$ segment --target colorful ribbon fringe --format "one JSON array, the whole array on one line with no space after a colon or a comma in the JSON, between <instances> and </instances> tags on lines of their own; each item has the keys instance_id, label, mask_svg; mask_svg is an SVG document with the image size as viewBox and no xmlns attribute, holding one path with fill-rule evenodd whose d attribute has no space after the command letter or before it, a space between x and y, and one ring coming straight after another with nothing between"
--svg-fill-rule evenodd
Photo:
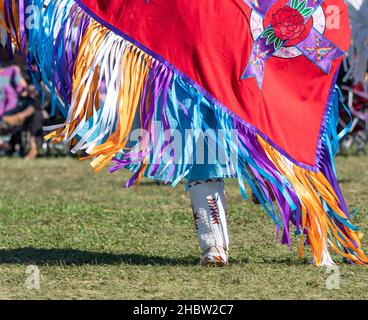
<instances>
[{"instance_id":1,"label":"colorful ribbon fringe","mask_svg":"<svg viewBox=\"0 0 368 320\"><path fill-rule=\"evenodd\" d=\"M300 255L302 256L303 235L307 235L307 242L311 245L315 265L324 265L333 263L328 251L329 247L353 263L366 264L368 260L361 248L361 235L349 219L349 213L338 185L333 160L339 137L336 132L339 98L337 90L330 109L328 126L322 138L322 155L318 172L313 172L297 166L259 136L243 120L209 101L198 91L167 66L90 17L74 0L52 0L48 1L34 0L5 0L0 5L0 24L8 33L7 43L15 45L27 57L30 67L38 66L35 73L52 92L55 104L66 117L66 122L58 126L46 137L56 142L63 141L75 152L83 151L89 155L85 158L94 158L92 165L97 172L113 160L116 165L111 171L126 167L134 172L126 186L137 185L143 176L159 179L174 185L185 178L190 179L192 165L188 160L194 153L196 138L183 146L180 161L172 161L176 155L169 152L169 158L164 158L164 154L170 147L170 142L165 142L164 132L168 130L184 130L183 123L188 123L192 130L200 129L205 131L209 126L202 114L203 107L213 110L217 128L225 131L224 143L219 142L219 147L227 150L230 159L224 168L224 176L237 176L243 194L245 195L244 179L248 182L279 230L283 231L282 242L291 246L290 223L295 224L296 234L300 239ZM24 7L31 5L41 14L38 28L26 28ZM150 133L150 137L142 136L134 146L129 145L129 136L137 119L141 128ZM188 106L179 98L178 92L186 92L196 102ZM230 133L237 129L239 142L235 142ZM275 197L278 210L272 200L271 189ZM106 100L101 99L102 90L106 95ZM238 158L232 158L231 154L237 154Z\"/></svg>"}]
</instances>

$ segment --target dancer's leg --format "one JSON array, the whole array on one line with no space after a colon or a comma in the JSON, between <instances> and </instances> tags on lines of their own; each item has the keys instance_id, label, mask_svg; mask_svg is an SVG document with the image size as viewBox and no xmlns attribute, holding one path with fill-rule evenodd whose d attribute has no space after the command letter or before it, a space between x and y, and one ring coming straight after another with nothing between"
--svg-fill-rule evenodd
<instances>
[{"instance_id":1,"label":"dancer's leg","mask_svg":"<svg viewBox=\"0 0 368 320\"><path fill-rule=\"evenodd\" d=\"M205 181L191 181L189 189L196 229L199 241L199 243L203 253L203 257L201 263L204 265L228 265L228 252L229 240L227 224L226 202L224 190L224 181L221 179L209 179Z\"/></svg>"}]
</instances>

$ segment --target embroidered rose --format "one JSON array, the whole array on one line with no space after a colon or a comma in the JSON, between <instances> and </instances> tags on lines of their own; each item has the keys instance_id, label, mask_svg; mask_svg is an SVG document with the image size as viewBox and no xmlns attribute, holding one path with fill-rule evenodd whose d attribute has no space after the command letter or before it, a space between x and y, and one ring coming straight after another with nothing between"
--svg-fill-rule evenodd
<instances>
[{"instance_id":1,"label":"embroidered rose","mask_svg":"<svg viewBox=\"0 0 368 320\"><path fill-rule=\"evenodd\" d=\"M300 37L306 28L304 24L304 18L302 14L297 10L288 6L286 6L279 9L272 17L272 26L274 30L276 36L283 41L296 39Z\"/></svg>"}]
</instances>

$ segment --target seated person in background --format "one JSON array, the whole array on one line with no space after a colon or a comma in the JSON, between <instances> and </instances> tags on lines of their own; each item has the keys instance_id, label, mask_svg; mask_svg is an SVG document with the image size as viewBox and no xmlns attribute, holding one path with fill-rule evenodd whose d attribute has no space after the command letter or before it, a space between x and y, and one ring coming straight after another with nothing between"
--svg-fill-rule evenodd
<instances>
[{"instance_id":1,"label":"seated person in background","mask_svg":"<svg viewBox=\"0 0 368 320\"><path fill-rule=\"evenodd\" d=\"M26 158L29 159L33 159L37 157L38 153L38 141L42 135L43 117L41 109L41 100L35 86L31 84L26 87L20 94L18 97L18 102L16 108L11 111L5 113L3 119L4 123L13 128L17 128L22 127L29 131L31 136L30 141L30 145L29 152ZM16 141L13 141L12 145L15 145Z\"/></svg>"},{"instance_id":2,"label":"seated person in background","mask_svg":"<svg viewBox=\"0 0 368 320\"><path fill-rule=\"evenodd\" d=\"M10 66L2 69L0 66L0 118L7 112L12 111L16 107L17 99L17 95L25 88L27 84L25 80L22 75L21 70L18 66Z\"/></svg>"}]
</instances>

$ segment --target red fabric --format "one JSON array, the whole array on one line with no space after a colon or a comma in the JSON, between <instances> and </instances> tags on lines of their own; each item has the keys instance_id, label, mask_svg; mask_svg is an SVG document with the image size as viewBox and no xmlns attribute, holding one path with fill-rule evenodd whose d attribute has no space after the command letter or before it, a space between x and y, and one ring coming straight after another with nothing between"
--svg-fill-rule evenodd
<instances>
[{"instance_id":1,"label":"red fabric","mask_svg":"<svg viewBox=\"0 0 368 320\"><path fill-rule=\"evenodd\" d=\"M161 56L192 79L240 117L257 128L297 161L314 166L319 134L327 100L334 75L337 71L342 58L334 61L331 72L328 76L304 56L292 59L285 59L273 57L267 61L262 91L258 87L255 78L240 80L248 61L252 48L253 40L250 33L249 20L251 9L241 0L150 0L148 5L145 0L79 0L99 17ZM323 5L324 11L329 4L340 8L341 29L326 30L325 36L342 50L348 50L350 35L348 13L343 0L326 0Z\"/></svg>"}]
</instances>

